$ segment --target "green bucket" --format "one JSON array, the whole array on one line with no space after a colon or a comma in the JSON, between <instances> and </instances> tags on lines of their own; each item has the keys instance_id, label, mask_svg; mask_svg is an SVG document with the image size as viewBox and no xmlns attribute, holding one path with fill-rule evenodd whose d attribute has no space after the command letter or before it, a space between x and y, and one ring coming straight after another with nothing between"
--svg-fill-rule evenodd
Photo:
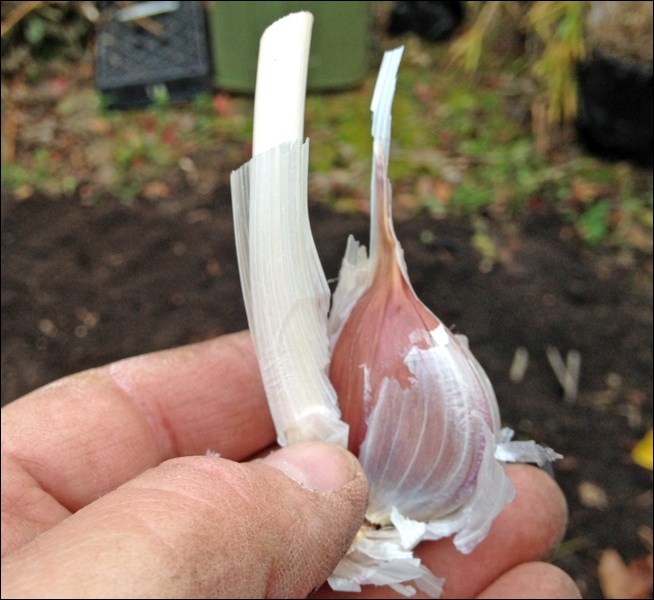
<instances>
[{"instance_id":1,"label":"green bucket","mask_svg":"<svg viewBox=\"0 0 654 600\"><path fill-rule=\"evenodd\" d=\"M361 83L367 74L369 66L369 38L371 18L369 2L361 1L342 2L328 1L305 2L301 1L276 2L272 1L215 1L209 3L209 22L214 68L214 82L217 88L228 91L254 93L260 36L264 30L276 20L290 13L301 11L310 11L314 17L307 86L310 91L325 91L352 88Z\"/></svg>"}]
</instances>

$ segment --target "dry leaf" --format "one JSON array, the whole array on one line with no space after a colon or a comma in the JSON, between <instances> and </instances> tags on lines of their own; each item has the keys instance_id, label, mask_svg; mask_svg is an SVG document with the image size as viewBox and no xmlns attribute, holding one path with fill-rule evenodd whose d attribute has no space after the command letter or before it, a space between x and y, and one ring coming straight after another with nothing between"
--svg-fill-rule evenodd
<instances>
[{"instance_id":1,"label":"dry leaf","mask_svg":"<svg viewBox=\"0 0 654 600\"><path fill-rule=\"evenodd\" d=\"M589 481L582 481L578 486L577 491L580 502L584 507L603 510L607 508L609 504L608 498L605 490L596 484Z\"/></svg>"},{"instance_id":2,"label":"dry leaf","mask_svg":"<svg viewBox=\"0 0 654 600\"><path fill-rule=\"evenodd\" d=\"M577 179L573 181L571 192L572 199L581 203L588 203L607 193L606 185L601 184L594 182Z\"/></svg>"},{"instance_id":3,"label":"dry leaf","mask_svg":"<svg viewBox=\"0 0 654 600\"><path fill-rule=\"evenodd\" d=\"M163 182L154 180L145 184L142 190L142 193L145 198L151 200L166 198L170 195L170 190L167 184Z\"/></svg>"},{"instance_id":4,"label":"dry leaf","mask_svg":"<svg viewBox=\"0 0 654 600\"><path fill-rule=\"evenodd\" d=\"M455 187L453 183L440 179L435 182L434 187L434 193L440 202L444 204L450 204L451 202Z\"/></svg>"},{"instance_id":5,"label":"dry leaf","mask_svg":"<svg viewBox=\"0 0 654 600\"><path fill-rule=\"evenodd\" d=\"M644 599L651 596L653 571L652 570L652 554L637 560L626 565L619 553L613 549L608 549L603 552L598 565L598 576L603 595L607 600L618 599L628 600L633 599Z\"/></svg>"}]
</instances>

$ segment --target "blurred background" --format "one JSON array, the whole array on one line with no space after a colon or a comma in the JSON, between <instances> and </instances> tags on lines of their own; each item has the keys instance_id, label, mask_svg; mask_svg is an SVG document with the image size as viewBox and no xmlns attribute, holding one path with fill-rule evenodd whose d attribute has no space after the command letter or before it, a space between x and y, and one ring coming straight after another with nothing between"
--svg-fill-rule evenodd
<instances>
[{"instance_id":1,"label":"blurred background","mask_svg":"<svg viewBox=\"0 0 654 600\"><path fill-rule=\"evenodd\" d=\"M0 2L2 26L2 404L61 376L128 356L197 341L246 328L233 239L229 173L250 158L254 79L259 35L273 20L295 10L308 9L315 15L304 131L310 139L310 211L315 239L328 279L336 278L349 232L366 244L371 151L369 103L383 50L405 45L394 108L390 172L397 230L417 294L448 326L465 335L496 388L503 420L522 439L532 438L564 454L552 472L569 499L569 533L550 559L574 576L585 598L652 598L652 2Z\"/></svg>"}]
</instances>

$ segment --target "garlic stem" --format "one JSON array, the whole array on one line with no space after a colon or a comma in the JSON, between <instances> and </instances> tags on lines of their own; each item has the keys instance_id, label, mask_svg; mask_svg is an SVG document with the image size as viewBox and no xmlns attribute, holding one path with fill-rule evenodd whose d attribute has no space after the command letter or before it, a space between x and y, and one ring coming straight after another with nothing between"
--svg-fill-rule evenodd
<instances>
[{"instance_id":1,"label":"garlic stem","mask_svg":"<svg viewBox=\"0 0 654 600\"><path fill-rule=\"evenodd\" d=\"M302 141L307 75L313 16L308 12L298 12L279 19L265 30L260 41L255 92L253 141L253 157L284 142Z\"/></svg>"}]
</instances>

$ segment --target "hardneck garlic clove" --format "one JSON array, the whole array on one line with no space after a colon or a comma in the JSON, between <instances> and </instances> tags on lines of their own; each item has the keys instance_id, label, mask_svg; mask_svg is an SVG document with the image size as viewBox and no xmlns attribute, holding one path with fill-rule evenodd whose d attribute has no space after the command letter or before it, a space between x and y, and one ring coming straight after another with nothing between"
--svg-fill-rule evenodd
<instances>
[{"instance_id":1,"label":"hardneck garlic clove","mask_svg":"<svg viewBox=\"0 0 654 600\"><path fill-rule=\"evenodd\" d=\"M389 524L392 507L411 518L427 520L452 513L471 496L485 443L481 430L483 423L495 434L499 431L499 415L492 387L484 382L461 343L417 297L408 279L390 214L390 186L386 177L387 167L381 143L375 140L373 176L376 202L376 250L368 264L372 281L353 306L334 344L330 367L330 377L338 396L343 418L350 426L349 447L360 459L369 476L371 491L368 520L376 524Z\"/></svg>"},{"instance_id":2,"label":"hardneck garlic clove","mask_svg":"<svg viewBox=\"0 0 654 600\"><path fill-rule=\"evenodd\" d=\"M365 278L357 300L351 306L334 341L330 366L330 378L337 393L343 418L350 426L349 447L360 459L369 478L371 490L367 520L378 525L390 525L392 509L407 518L427 521L450 515L462 507L473 494L484 453L494 453L493 438L499 433L500 425L496 398L487 378L464 344L419 300L410 283L392 222L391 189L387 176L389 143L391 99L394 93L396 75L402 48L385 55L373 101L373 161L372 194L375 204L371 226L374 245L366 265L369 275ZM484 436L484 428L492 435Z\"/></svg>"},{"instance_id":3,"label":"hardneck garlic clove","mask_svg":"<svg viewBox=\"0 0 654 600\"><path fill-rule=\"evenodd\" d=\"M390 146L391 106L402 48L385 53L372 102L373 122L373 161L372 165L370 255L353 238L349 239L330 313L331 379L336 391L344 420L351 426L347 446L359 457L370 482L370 497L366 519L370 525L363 530L330 581L334 586L347 585L355 572L359 583L402 574L394 586L400 593L412 593L402 582L411 580L428 593L435 594L442 582L418 563L409 565L401 551L409 551L421 541L454 535L454 543L461 552L470 552L487 534L495 517L514 496L514 490L496 453L504 460L529 460L541 463L559 455L532 442L510 442L510 434L500 430L500 416L494 390L485 372L470 351L465 336L455 335L418 299L409 280L403 254L392 225L391 188L387 175ZM381 538L386 550L380 554Z\"/></svg>"}]
</instances>

